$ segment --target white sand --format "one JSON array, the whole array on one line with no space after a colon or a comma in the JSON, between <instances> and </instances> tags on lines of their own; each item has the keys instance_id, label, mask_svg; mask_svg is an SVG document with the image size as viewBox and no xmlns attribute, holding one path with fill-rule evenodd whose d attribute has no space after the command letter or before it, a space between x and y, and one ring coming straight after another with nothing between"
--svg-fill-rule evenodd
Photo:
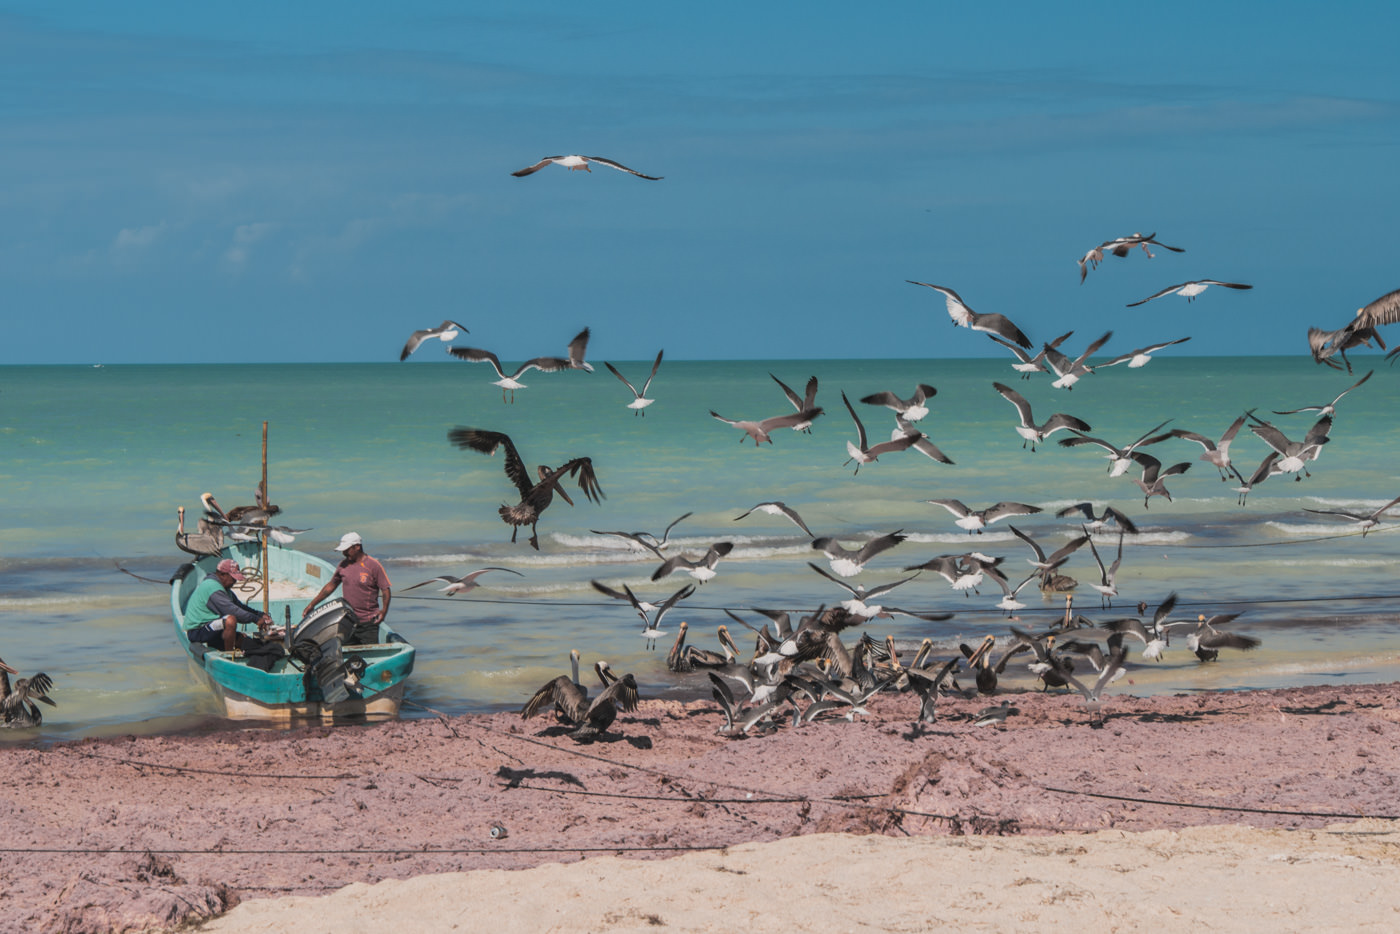
<instances>
[{"instance_id":1,"label":"white sand","mask_svg":"<svg viewBox=\"0 0 1400 934\"><path fill-rule=\"evenodd\" d=\"M644 930L794 932L969 930L982 931L1283 931L1400 931L1400 828L1388 821L1367 821L1315 831L1261 830L1238 826L1042 837L919 837L810 835L657 861L602 858L517 871L487 870L347 886L333 895L250 901L195 930L222 934L295 931L305 934L465 931L518 932L637 931Z\"/></svg>"}]
</instances>

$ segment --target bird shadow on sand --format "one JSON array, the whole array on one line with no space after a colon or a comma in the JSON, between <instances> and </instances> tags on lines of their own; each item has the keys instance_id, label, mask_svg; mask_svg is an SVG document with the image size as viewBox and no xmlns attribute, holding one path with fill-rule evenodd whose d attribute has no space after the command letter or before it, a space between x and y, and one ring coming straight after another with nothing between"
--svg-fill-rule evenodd
<instances>
[{"instance_id":1,"label":"bird shadow on sand","mask_svg":"<svg viewBox=\"0 0 1400 934\"><path fill-rule=\"evenodd\" d=\"M958 735L950 731L930 729L926 723L913 723L908 731L897 734L903 739L907 741L912 741L929 736L950 737Z\"/></svg>"},{"instance_id":2,"label":"bird shadow on sand","mask_svg":"<svg viewBox=\"0 0 1400 934\"><path fill-rule=\"evenodd\" d=\"M653 748L653 743L650 737L644 736L626 736L614 733L603 733L590 737L578 737L577 742L587 745L602 744L612 744L620 742L624 742L639 750L649 750Z\"/></svg>"},{"instance_id":3,"label":"bird shadow on sand","mask_svg":"<svg viewBox=\"0 0 1400 934\"><path fill-rule=\"evenodd\" d=\"M532 769L513 769L506 766L500 766L496 773L496 777L504 780L506 789L518 787L524 780L535 779L551 780L581 788L585 787L583 782L572 773L557 770L543 771Z\"/></svg>"},{"instance_id":4,"label":"bird shadow on sand","mask_svg":"<svg viewBox=\"0 0 1400 934\"><path fill-rule=\"evenodd\" d=\"M1278 708L1282 713L1304 715L1329 715L1334 716L1343 715L1349 712L1345 709L1349 706L1346 702L1335 699L1324 703L1313 706L1283 706Z\"/></svg>"}]
</instances>

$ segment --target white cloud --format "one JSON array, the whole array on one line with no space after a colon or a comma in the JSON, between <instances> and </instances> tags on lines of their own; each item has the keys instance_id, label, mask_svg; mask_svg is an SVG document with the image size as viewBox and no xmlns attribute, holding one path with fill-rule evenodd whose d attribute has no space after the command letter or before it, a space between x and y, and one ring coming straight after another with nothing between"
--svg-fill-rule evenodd
<instances>
[{"instance_id":1,"label":"white cloud","mask_svg":"<svg viewBox=\"0 0 1400 934\"><path fill-rule=\"evenodd\" d=\"M278 229L279 225L271 222L260 222L238 226L234 230L232 243L223 254L224 262L234 266L241 267L247 262L253 245Z\"/></svg>"},{"instance_id":2,"label":"white cloud","mask_svg":"<svg viewBox=\"0 0 1400 934\"><path fill-rule=\"evenodd\" d=\"M160 224L141 227L126 228L121 230L116 237L112 245L113 250L128 251L143 250L150 247L160 237L167 227L163 220Z\"/></svg>"}]
</instances>

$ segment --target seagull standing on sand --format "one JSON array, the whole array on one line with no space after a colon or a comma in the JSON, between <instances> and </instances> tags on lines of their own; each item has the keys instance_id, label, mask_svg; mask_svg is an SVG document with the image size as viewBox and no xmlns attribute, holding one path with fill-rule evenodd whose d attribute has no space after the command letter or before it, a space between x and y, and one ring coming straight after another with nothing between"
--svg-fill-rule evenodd
<instances>
[{"instance_id":1,"label":"seagull standing on sand","mask_svg":"<svg viewBox=\"0 0 1400 934\"><path fill-rule=\"evenodd\" d=\"M400 363L413 354L425 340L436 338L446 343L456 339L459 333L469 333L466 328L459 324L450 320L445 320L438 327L422 329L414 331L403 348L400 358Z\"/></svg>"},{"instance_id":2,"label":"seagull standing on sand","mask_svg":"<svg viewBox=\"0 0 1400 934\"><path fill-rule=\"evenodd\" d=\"M1064 429L1073 429L1083 432L1092 431L1092 426L1075 417L1061 413L1055 413L1042 424L1035 423L1029 402L1018 392L1003 384L994 382L993 386L999 393L1016 407L1021 422L1015 429L1023 439L1023 449L1028 443L1033 453L1037 444L1056 431Z\"/></svg>"},{"instance_id":3,"label":"seagull standing on sand","mask_svg":"<svg viewBox=\"0 0 1400 934\"><path fill-rule=\"evenodd\" d=\"M757 504L735 518L733 521L738 521L745 518L755 511L760 511L770 515L786 517L811 538L813 534L799 514L781 501L770 501Z\"/></svg>"},{"instance_id":4,"label":"seagull standing on sand","mask_svg":"<svg viewBox=\"0 0 1400 934\"><path fill-rule=\"evenodd\" d=\"M471 362L489 362L500 378L492 383L502 388L503 403L508 390L513 404L516 389L527 388L524 384L519 382L519 377L532 368L546 373L572 369L593 372L593 366L583 360L590 335L590 329L586 327L568 345L568 358L554 357L537 357L523 363L510 376L506 375L496 354L490 351L467 347L449 347L448 352L454 357Z\"/></svg>"},{"instance_id":5,"label":"seagull standing on sand","mask_svg":"<svg viewBox=\"0 0 1400 934\"><path fill-rule=\"evenodd\" d=\"M480 586L476 581L482 575L491 571L502 571L524 577L520 572L505 567L484 567L460 577L442 576L435 577L405 588L405 592L411 590L434 583L445 583L449 586L441 588L439 592L452 596L462 593L468 593Z\"/></svg>"},{"instance_id":6,"label":"seagull standing on sand","mask_svg":"<svg viewBox=\"0 0 1400 934\"><path fill-rule=\"evenodd\" d=\"M1105 253L1122 258L1127 257L1133 248L1140 248L1151 259L1154 255L1148 248L1149 243L1173 252L1185 252L1182 248L1172 247L1155 240L1155 233L1142 236L1140 232L1126 237L1121 237L1106 241L1086 253L1078 262L1081 274L1082 285L1090 268L1096 269L1098 264L1103 258Z\"/></svg>"},{"instance_id":7,"label":"seagull standing on sand","mask_svg":"<svg viewBox=\"0 0 1400 934\"><path fill-rule=\"evenodd\" d=\"M507 476L521 494L520 502L513 506L504 504L498 509L502 521L512 526L512 542L515 542L520 526L531 526L530 546L539 551L536 525L541 514L550 504L556 491L571 507L573 503L561 485L565 475L576 477L579 488L587 499L599 504L604 497L589 457L573 458L554 470L541 465L537 470L539 480L532 483L523 461L510 438L505 433L458 426L448 433L449 441L459 448L493 456L498 448L504 446L506 452L504 468Z\"/></svg>"},{"instance_id":8,"label":"seagull standing on sand","mask_svg":"<svg viewBox=\"0 0 1400 934\"><path fill-rule=\"evenodd\" d=\"M572 171L583 171L591 173L590 164L600 164L649 180L661 180L662 177L649 176L609 159L596 156L568 155L546 157L533 165L511 173L515 177L525 177L551 164L556 164Z\"/></svg>"},{"instance_id":9,"label":"seagull standing on sand","mask_svg":"<svg viewBox=\"0 0 1400 934\"><path fill-rule=\"evenodd\" d=\"M1245 290L1252 289L1252 285L1234 283L1210 279L1204 279L1181 283L1164 289L1140 301L1128 303L1126 307L1135 307L1163 296L1175 293L1184 296L1189 302L1212 285L1238 290Z\"/></svg>"},{"instance_id":10,"label":"seagull standing on sand","mask_svg":"<svg viewBox=\"0 0 1400 934\"><path fill-rule=\"evenodd\" d=\"M605 361L605 367L634 394L634 400L627 405L628 408L634 410L634 414L645 415L645 409L656 400L645 397L651 383L655 377L660 365L664 351L658 352L648 377L640 391L635 388L612 364Z\"/></svg>"},{"instance_id":11,"label":"seagull standing on sand","mask_svg":"<svg viewBox=\"0 0 1400 934\"><path fill-rule=\"evenodd\" d=\"M930 288L944 295L948 312L954 324L995 335L1028 349L1032 346L1030 340L1017 326L1004 316L999 314L979 314L970 309L955 291L950 288L913 280L905 280L909 283Z\"/></svg>"}]
</instances>

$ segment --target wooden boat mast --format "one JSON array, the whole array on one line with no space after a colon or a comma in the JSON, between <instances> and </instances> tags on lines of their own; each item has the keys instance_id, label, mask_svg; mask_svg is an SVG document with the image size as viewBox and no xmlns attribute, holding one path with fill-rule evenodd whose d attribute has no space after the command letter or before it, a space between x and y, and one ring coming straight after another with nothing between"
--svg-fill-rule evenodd
<instances>
[{"instance_id":1,"label":"wooden boat mast","mask_svg":"<svg viewBox=\"0 0 1400 934\"><path fill-rule=\"evenodd\" d=\"M270 580L268 558L268 535L265 530L261 537L261 563L263 571L263 591L264 613L270 614ZM268 422L264 420L262 426L261 479L261 486L263 493L263 505L271 502L267 486L268 473L267 468L267 448ZM265 522L271 522L270 517Z\"/></svg>"}]
</instances>

